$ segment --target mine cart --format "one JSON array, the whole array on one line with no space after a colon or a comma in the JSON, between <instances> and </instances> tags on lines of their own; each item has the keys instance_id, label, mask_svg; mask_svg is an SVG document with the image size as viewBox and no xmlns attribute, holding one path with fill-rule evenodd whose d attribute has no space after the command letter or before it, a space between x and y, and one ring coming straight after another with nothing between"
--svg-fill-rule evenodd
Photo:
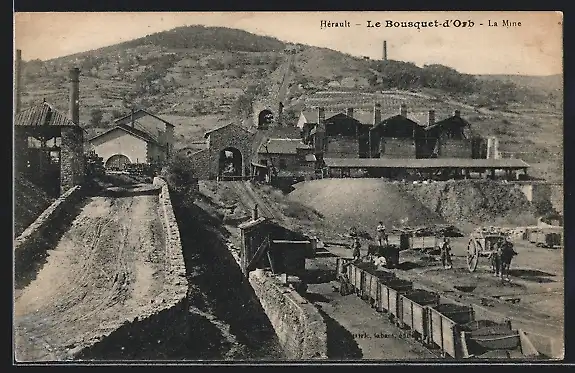
<instances>
[{"instance_id":1,"label":"mine cart","mask_svg":"<svg viewBox=\"0 0 575 373\"><path fill-rule=\"evenodd\" d=\"M500 244L504 242L505 238L508 234L504 229L491 227L489 228L479 228L470 234L469 244L468 242L467 261L469 272L473 272L476 270L478 263L480 257L484 257L490 260L492 256L497 250L497 244Z\"/></svg>"}]
</instances>

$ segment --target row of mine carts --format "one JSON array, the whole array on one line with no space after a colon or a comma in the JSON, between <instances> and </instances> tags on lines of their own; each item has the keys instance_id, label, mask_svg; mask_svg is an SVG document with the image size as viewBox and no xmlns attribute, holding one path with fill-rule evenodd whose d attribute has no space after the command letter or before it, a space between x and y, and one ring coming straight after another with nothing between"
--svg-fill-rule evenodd
<instances>
[{"instance_id":1,"label":"row of mine carts","mask_svg":"<svg viewBox=\"0 0 575 373\"><path fill-rule=\"evenodd\" d=\"M542 359L546 357L537 351L523 330L513 330L510 322L498 323L488 320L476 320L473 307L441 300L439 294L414 288L413 282L396 277L394 273L377 269L373 263L365 262L358 263L342 258L337 258L337 273L346 273L350 290L366 301L379 312L385 312L394 323L428 348L438 350L441 357L459 359L471 358L488 359L499 358Z\"/></svg>"}]
</instances>

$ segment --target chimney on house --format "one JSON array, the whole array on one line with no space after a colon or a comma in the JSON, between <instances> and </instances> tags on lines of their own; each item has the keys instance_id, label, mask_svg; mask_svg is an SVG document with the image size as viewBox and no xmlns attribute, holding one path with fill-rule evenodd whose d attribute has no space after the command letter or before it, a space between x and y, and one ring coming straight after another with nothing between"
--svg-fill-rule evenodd
<instances>
[{"instance_id":1,"label":"chimney on house","mask_svg":"<svg viewBox=\"0 0 575 373\"><path fill-rule=\"evenodd\" d=\"M346 115L352 118L353 118L353 114L354 110L353 108L347 108L345 112Z\"/></svg>"},{"instance_id":2,"label":"chimney on house","mask_svg":"<svg viewBox=\"0 0 575 373\"><path fill-rule=\"evenodd\" d=\"M134 114L135 110L132 106L131 111L131 127L134 128L135 126L135 121Z\"/></svg>"},{"instance_id":3,"label":"chimney on house","mask_svg":"<svg viewBox=\"0 0 575 373\"><path fill-rule=\"evenodd\" d=\"M69 105L69 116L73 123L79 124L79 79L80 71L78 68L74 68L69 71L70 82Z\"/></svg>"},{"instance_id":4,"label":"chimney on house","mask_svg":"<svg viewBox=\"0 0 575 373\"><path fill-rule=\"evenodd\" d=\"M20 93L21 87L21 50L17 49L15 54L14 77L14 98L13 96L14 102L13 101L14 109L14 114L18 114L20 108L21 100L21 91Z\"/></svg>"},{"instance_id":5,"label":"chimney on house","mask_svg":"<svg viewBox=\"0 0 575 373\"><path fill-rule=\"evenodd\" d=\"M405 104L401 104L400 109L400 115L404 117L407 117L407 105Z\"/></svg>"},{"instance_id":6,"label":"chimney on house","mask_svg":"<svg viewBox=\"0 0 575 373\"><path fill-rule=\"evenodd\" d=\"M387 43L385 39L383 42L383 60L386 61L387 61Z\"/></svg>"},{"instance_id":7,"label":"chimney on house","mask_svg":"<svg viewBox=\"0 0 575 373\"><path fill-rule=\"evenodd\" d=\"M254 207L252 211L252 221L254 221L258 219L258 205L256 205L258 204L254 205Z\"/></svg>"},{"instance_id":8,"label":"chimney on house","mask_svg":"<svg viewBox=\"0 0 575 373\"><path fill-rule=\"evenodd\" d=\"M374 105L373 124L373 125L377 125L380 121L381 123L381 106L379 103L375 103Z\"/></svg>"},{"instance_id":9,"label":"chimney on house","mask_svg":"<svg viewBox=\"0 0 575 373\"><path fill-rule=\"evenodd\" d=\"M460 114L460 110L455 110L453 115L454 117L458 117L459 119L461 112Z\"/></svg>"},{"instance_id":10,"label":"chimney on house","mask_svg":"<svg viewBox=\"0 0 575 373\"><path fill-rule=\"evenodd\" d=\"M428 126L433 126L435 123L435 110L431 109L433 110L429 110L428 115Z\"/></svg>"},{"instance_id":11,"label":"chimney on house","mask_svg":"<svg viewBox=\"0 0 575 373\"><path fill-rule=\"evenodd\" d=\"M319 125L324 123L325 119L325 110L323 107L319 107L317 108L318 116L318 121L317 119L318 125Z\"/></svg>"}]
</instances>

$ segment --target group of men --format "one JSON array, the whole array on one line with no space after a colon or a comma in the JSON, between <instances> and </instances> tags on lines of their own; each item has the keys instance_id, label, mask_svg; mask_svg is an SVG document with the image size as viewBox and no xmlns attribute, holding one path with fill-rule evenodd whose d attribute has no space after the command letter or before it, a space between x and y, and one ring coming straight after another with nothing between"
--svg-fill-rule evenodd
<instances>
[{"instance_id":1,"label":"group of men","mask_svg":"<svg viewBox=\"0 0 575 373\"><path fill-rule=\"evenodd\" d=\"M501 242L497 242L491 257L492 261L492 268L495 277L499 277L503 280L509 281L509 270L512 259L517 253L513 248L513 244L507 235ZM451 249L450 238L442 234L442 242L440 245L440 258L444 269L452 269ZM356 228L352 227L349 235L353 238L352 250L353 248L353 260L359 260L361 256L360 248L361 244ZM385 227L380 220L376 229L376 236L379 246L388 245L389 243ZM386 260L383 258L375 258L377 264L382 266L381 259ZM372 253L368 253L368 257Z\"/></svg>"}]
</instances>

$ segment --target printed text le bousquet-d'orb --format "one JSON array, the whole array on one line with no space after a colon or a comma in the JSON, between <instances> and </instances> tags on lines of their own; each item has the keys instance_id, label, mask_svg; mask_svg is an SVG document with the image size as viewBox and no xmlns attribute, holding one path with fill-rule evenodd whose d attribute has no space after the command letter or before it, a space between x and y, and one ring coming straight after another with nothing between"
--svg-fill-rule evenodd
<instances>
[{"instance_id":1,"label":"printed text le bousquet-d'orb","mask_svg":"<svg viewBox=\"0 0 575 373\"><path fill-rule=\"evenodd\" d=\"M489 27L504 27L508 28L513 27L521 27L522 25L521 21L513 20L489 20L480 22L476 22L470 19L464 20L454 19L437 20L419 21L396 21L392 20L378 21L367 20L365 23L352 23L348 20L340 21L320 20L320 29L335 28L347 28L356 27L379 28L413 28L418 30L428 28L465 28L480 27L484 26Z\"/></svg>"}]
</instances>

